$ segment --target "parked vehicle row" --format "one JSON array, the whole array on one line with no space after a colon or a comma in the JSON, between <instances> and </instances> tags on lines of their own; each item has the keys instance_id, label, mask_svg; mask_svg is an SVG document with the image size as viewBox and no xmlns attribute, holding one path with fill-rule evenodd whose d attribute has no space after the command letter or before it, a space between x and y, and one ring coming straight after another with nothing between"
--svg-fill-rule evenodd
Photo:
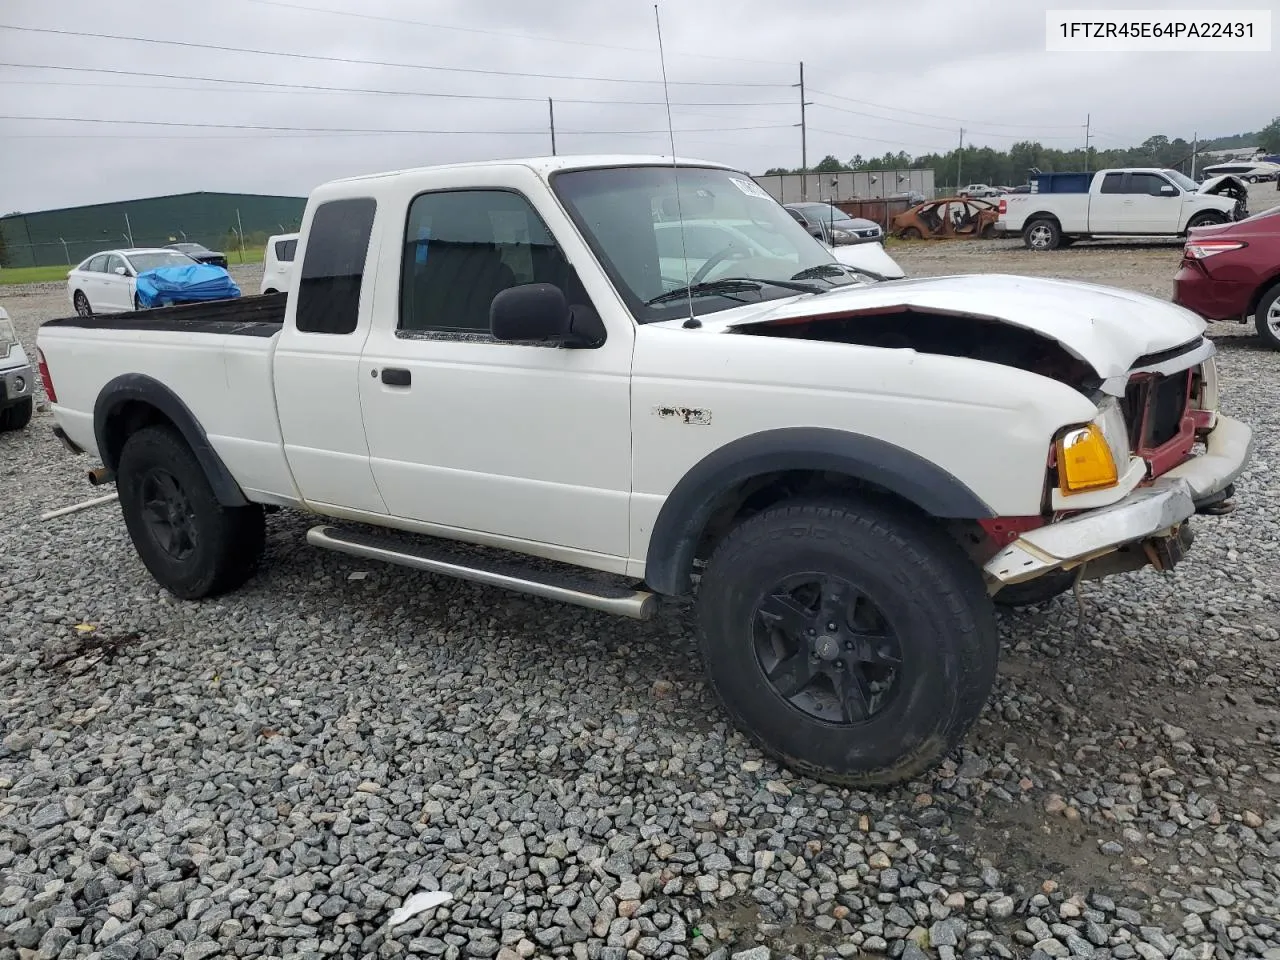
<instances>
[{"instance_id":1,"label":"parked vehicle row","mask_svg":"<svg viewBox=\"0 0 1280 960\"><path fill-rule=\"evenodd\" d=\"M999 232L1021 234L1025 245L1033 251L1051 251L1079 239L1132 236L1179 236L1194 228L1230 222L1247 216L1247 186L1236 177L1218 177L1200 184L1174 170L1150 168L1106 169L1093 174L1061 173L1034 175L1030 193L1006 195L999 200L999 217L994 228Z\"/></svg>"},{"instance_id":2,"label":"parked vehicle row","mask_svg":"<svg viewBox=\"0 0 1280 960\"><path fill-rule=\"evenodd\" d=\"M1263 160L1257 161L1238 161L1216 164L1203 168L1202 175L1207 179L1228 175L1235 176L1250 183L1254 183L1275 181L1280 174L1280 164Z\"/></svg>"},{"instance_id":3,"label":"parked vehicle row","mask_svg":"<svg viewBox=\"0 0 1280 960\"><path fill-rule=\"evenodd\" d=\"M819 242L746 174L717 164L615 156L546 158L438 167L330 182L308 197L289 294L44 323L38 331L40 366L60 438L102 461L91 478L116 483L124 522L144 566L179 598L209 597L245 583L264 554L264 506L298 509L321 518L306 537L316 547L510 588L632 617L649 618L661 598L697 592L700 649L712 685L735 723L791 768L839 783L896 783L925 771L955 746L980 713L995 678L1000 644L991 604L1032 602L1066 591L1079 578L1176 565L1190 548L1190 516L1228 497L1251 452L1250 427L1220 413L1214 345L1191 310L1144 295L1061 281L983 275L875 282L840 265L834 249ZM689 248L694 226L718 229L732 244ZM684 234L667 216L684 195ZM482 545L486 559L448 543Z\"/></svg>"}]
</instances>

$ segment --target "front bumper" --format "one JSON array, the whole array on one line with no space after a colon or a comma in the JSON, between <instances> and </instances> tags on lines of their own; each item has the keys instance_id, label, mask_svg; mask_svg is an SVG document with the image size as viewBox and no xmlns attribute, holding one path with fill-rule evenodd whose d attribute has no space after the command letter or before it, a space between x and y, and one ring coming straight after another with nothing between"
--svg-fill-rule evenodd
<instances>
[{"instance_id":1,"label":"front bumper","mask_svg":"<svg viewBox=\"0 0 1280 960\"><path fill-rule=\"evenodd\" d=\"M8 406L34 394L35 371L31 365L23 365L0 370L0 407Z\"/></svg>"},{"instance_id":2,"label":"front bumper","mask_svg":"<svg viewBox=\"0 0 1280 960\"><path fill-rule=\"evenodd\" d=\"M1168 567L1180 560L1187 538L1183 527L1200 503L1212 502L1240 476L1252 455L1252 431L1245 423L1219 415L1215 429L1207 436L1206 451L1115 503L1025 532L988 561L983 569L993 589L1033 579L1056 570L1068 570L1128 548L1141 563L1163 561Z\"/></svg>"}]
</instances>

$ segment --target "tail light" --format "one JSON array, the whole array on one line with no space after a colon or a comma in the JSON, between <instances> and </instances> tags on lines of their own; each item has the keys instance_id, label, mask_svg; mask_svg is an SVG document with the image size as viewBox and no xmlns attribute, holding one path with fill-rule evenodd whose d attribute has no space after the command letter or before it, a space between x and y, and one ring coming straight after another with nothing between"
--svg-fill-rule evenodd
<instances>
[{"instance_id":1,"label":"tail light","mask_svg":"<svg viewBox=\"0 0 1280 960\"><path fill-rule=\"evenodd\" d=\"M1202 260L1217 254L1241 249L1248 246L1247 242L1222 239L1218 240L1210 239L1190 240L1185 243L1184 254L1189 258Z\"/></svg>"},{"instance_id":2,"label":"tail light","mask_svg":"<svg viewBox=\"0 0 1280 960\"><path fill-rule=\"evenodd\" d=\"M57 398L52 379L47 362L42 351L37 346L38 369L44 388L46 394L50 403L57 404Z\"/></svg>"},{"instance_id":3,"label":"tail light","mask_svg":"<svg viewBox=\"0 0 1280 960\"><path fill-rule=\"evenodd\" d=\"M1005 215L1007 212L1007 200L1002 198L999 202L998 211L1001 216Z\"/></svg>"}]
</instances>

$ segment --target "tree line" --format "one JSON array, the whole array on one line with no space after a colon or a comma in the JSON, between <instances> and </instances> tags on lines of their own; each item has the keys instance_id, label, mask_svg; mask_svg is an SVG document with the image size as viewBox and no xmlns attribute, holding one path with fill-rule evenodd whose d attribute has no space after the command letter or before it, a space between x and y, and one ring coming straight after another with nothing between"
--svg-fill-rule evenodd
<instances>
[{"instance_id":1,"label":"tree line","mask_svg":"<svg viewBox=\"0 0 1280 960\"><path fill-rule=\"evenodd\" d=\"M942 153L930 153L913 156L904 151L886 153L880 157L864 157L859 154L845 162L830 154L809 169L814 173L881 170L934 169L937 185L961 185L960 181L1008 185L1025 184L1032 167L1045 172L1091 170L1112 167L1152 166L1191 172L1193 144L1182 137L1172 138L1156 134L1133 148L1101 149L1090 146L1086 155L1083 145L1067 150L1044 146L1037 141L1018 141L1005 151L986 146L967 146ZM1196 152L1256 146L1268 153L1280 153L1280 116L1261 130L1199 141ZM773 167L765 175L802 173L800 169ZM1197 169L1212 161L1200 156Z\"/></svg>"}]
</instances>

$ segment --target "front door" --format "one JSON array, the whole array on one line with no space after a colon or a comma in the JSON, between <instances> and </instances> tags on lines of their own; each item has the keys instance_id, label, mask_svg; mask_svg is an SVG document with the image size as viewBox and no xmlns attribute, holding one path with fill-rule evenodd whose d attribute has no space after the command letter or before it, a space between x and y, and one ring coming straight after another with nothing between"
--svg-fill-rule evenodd
<instances>
[{"instance_id":1,"label":"front door","mask_svg":"<svg viewBox=\"0 0 1280 960\"><path fill-rule=\"evenodd\" d=\"M403 238L400 284L387 279L388 301L382 301L364 351L359 380L373 474L391 515L420 522L443 535L478 540L621 572L628 552L631 450L629 386L632 338L617 330L596 348L568 349L555 346L498 342L489 333L489 307L496 293L519 284L550 282L564 290L577 316L592 310L589 299L542 217L523 194L506 188L425 191L412 199Z\"/></svg>"},{"instance_id":2,"label":"front door","mask_svg":"<svg viewBox=\"0 0 1280 960\"><path fill-rule=\"evenodd\" d=\"M1170 181L1160 174L1144 172L1129 173L1126 185L1126 199L1130 201L1131 231L1150 234L1174 234L1178 232L1183 200L1181 193Z\"/></svg>"},{"instance_id":3,"label":"front door","mask_svg":"<svg viewBox=\"0 0 1280 960\"><path fill-rule=\"evenodd\" d=\"M106 273L102 275L102 297L103 303L101 309L116 312L132 310L133 280L123 257L113 253L108 259ZM116 270L125 270L124 275L119 274Z\"/></svg>"}]
</instances>

